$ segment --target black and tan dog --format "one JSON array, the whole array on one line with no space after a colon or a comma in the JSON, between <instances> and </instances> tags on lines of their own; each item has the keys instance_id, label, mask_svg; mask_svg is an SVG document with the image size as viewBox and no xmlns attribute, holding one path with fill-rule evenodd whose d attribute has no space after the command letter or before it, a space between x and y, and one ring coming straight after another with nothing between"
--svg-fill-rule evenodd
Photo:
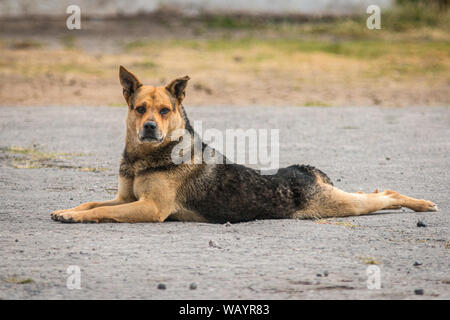
<instances>
[{"instance_id":1,"label":"black and tan dog","mask_svg":"<svg viewBox=\"0 0 450 320\"><path fill-rule=\"evenodd\" d=\"M145 86L131 73L121 66L120 71L120 81L123 87L123 93L128 105L126 144L119 172L119 184L117 197L113 200L102 202L89 202L68 210L55 211L51 214L52 219L63 222L162 222L166 220L195 221L218 223L247 221L256 219L303 218L339 217L361 215L385 209L397 209L404 207L417 211L438 211L433 202L411 198L390 190L368 194L362 193L348 193L336 188L324 173L310 166L296 165L280 169L276 175L263 175L252 169L236 164L191 164L187 163L175 164L171 156L173 149L182 138L173 134L181 129L185 129L192 137L196 135L189 122L182 104L189 77L178 78L165 87Z\"/></svg>"}]
</instances>

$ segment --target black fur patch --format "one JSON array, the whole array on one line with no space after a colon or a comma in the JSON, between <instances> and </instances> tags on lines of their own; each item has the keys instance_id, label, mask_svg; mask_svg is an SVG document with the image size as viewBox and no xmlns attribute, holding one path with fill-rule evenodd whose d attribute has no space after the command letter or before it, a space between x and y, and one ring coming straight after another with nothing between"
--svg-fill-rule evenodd
<instances>
[{"instance_id":1,"label":"black fur patch","mask_svg":"<svg viewBox=\"0 0 450 320\"><path fill-rule=\"evenodd\" d=\"M319 191L315 173L315 169L311 167L296 166L295 169L286 168L276 175L261 175L255 170L238 164L226 164L222 165L214 165L207 179L202 179L201 173L186 182L193 185L185 189L190 190L185 196L187 209L197 212L211 222L219 223L248 221L258 219L277 219L290 218L295 211L303 209L311 197Z\"/></svg>"}]
</instances>

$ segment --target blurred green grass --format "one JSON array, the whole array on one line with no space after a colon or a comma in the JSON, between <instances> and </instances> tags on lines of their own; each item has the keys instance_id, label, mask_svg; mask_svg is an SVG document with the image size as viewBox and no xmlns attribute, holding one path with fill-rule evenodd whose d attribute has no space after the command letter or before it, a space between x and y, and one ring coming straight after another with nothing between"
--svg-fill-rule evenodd
<instances>
[{"instance_id":1,"label":"blurred green grass","mask_svg":"<svg viewBox=\"0 0 450 320\"><path fill-rule=\"evenodd\" d=\"M162 47L166 48L180 48L197 50L203 52L234 51L254 49L260 47L273 48L286 54L298 52L323 53L353 58L370 59L391 55L404 55L423 56L429 54L444 53L447 58L450 52L450 12L447 0L398 0L392 9L381 11L381 30L369 30L366 26L367 14L341 17L298 17L294 16L274 17L238 15L205 15L198 18L200 25L195 28L204 30L205 35L191 38L166 40L162 39L143 40L139 39L130 41L124 45L125 52L153 52ZM261 60L272 58L270 54L265 53L260 55ZM213 37L208 37L207 32L215 32Z\"/></svg>"},{"instance_id":2,"label":"blurred green grass","mask_svg":"<svg viewBox=\"0 0 450 320\"><path fill-rule=\"evenodd\" d=\"M366 29L367 14L354 15L341 17L329 16L278 16L272 17L228 15L206 15L201 18L203 29L229 30L234 31L245 30L250 31L255 29L259 33L269 30L306 36L308 35L315 36L319 35L351 39L378 39L386 37L387 32L392 36L396 33L403 33L407 32L414 33L422 29L439 29L447 33L450 29L450 12L448 8L448 0L397 0L392 9L382 9L381 16L382 32ZM443 7L442 3L447 3Z\"/></svg>"},{"instance_id":3,"label":"blurred green grass","mask_svg":"<svg viewBox=\"0 0 450 320\"><path fill-rule=\"evenodd\" d=\"M277 52L282 52L286 54L302 52L306 53L313 52L318 52L340 56L345 56L364 59L373 58L396 54L421 56L439 52L446 52L447 56L450 56L450 42L444 41L431 41L420 43L409 41L350 40L334 41L309 40L288 38L264 39L249 37L237 39L229 39L225 38L217 39L162 40L152 40L147 41L141 40L129 42L125 46L125 50L129 52L150 52L158 50L177 47L199 51L208 52L221 52L262 48L269 49L276 49ZM271 59L271 55L259 55L260 60Z\"/></svg>"}]
</instances>

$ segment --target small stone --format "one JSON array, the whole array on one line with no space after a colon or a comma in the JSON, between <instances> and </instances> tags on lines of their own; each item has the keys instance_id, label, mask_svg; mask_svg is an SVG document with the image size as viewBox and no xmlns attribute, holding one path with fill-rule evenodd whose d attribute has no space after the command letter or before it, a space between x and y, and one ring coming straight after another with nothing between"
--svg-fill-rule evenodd
<instances>
[{"instance_id":1,"label":"small stone","mask_svg":"<svg viewBox=\"0 0 450 320\"><path fill-rule=\"evenodd\" d=\"M337 182L340 182L342 180L339 178L338 177Z\"/></svg>"},{"instance_id":2,"label":"small stone","mask_svg":"<svg viewBox=\"0 0 450 320\"><path fill-rule=\"evenodd\" d=\"M221 249L219 248L221 248L218 244L218 243L213 240L210 240L209 242L209 246L212 247Z\"/></svg>"},{"instance_id":3,"label":"small stone","mask_svg":"<svg viewBox=\"0 0 450 320\"><path fill-rule=\"evenodd\" d=\"M417 225L417 227L427 227L426 223L420 220L418 220Z\"/></svg>"},{"instance_id":4,"label":"small stone","mask_svg":"<svg viewBox=\"0 0 450 320\"><path fill-rule=\"evenodd\" d=\"M392 159L389 157L384 158L388 161Z\"/></svg>"},{"instance_id":5,"label":"small stone","mask_svg":"<svg viewBox=\"0 0 450 320\"><path fill-rule=\"evenodd\" d=\"M329 274L329 273L326 269L323 273L323 274L326 278Z\"/></svg>"},{"instance_id":6,"label":"small stone","mask_svg":"<svg viewBox=\"0 0 450 320\"><path fill-rule=\"evenodd\" d=\"M17 239L15 239L15 242L19 242L19 240Z\"/></svg>"},{"instance_id":7,"label":"small stone","mask_svg":"<svg viewBox=\"0 0 450 320\"><path fill-rule=\"evenodd\" d=\"M165 290L166 289L166 285L163 283L159 283L157 287L159 290Z\"/></svg>"},{"instance_id":8,"label":"small stone","mask_svg":"<svg viewBox=\"0 0 450 320\"><path fill-rule=\"evenodd\" d=\"M415 261L413 265L414 266L418 266L422 265L422 263L417 261Z\"/></svg>"},{"instance_id":9,"label":"small stone","mask_svg":"<svg viewBox=\"0 0 450 320\"><path fill-rule=\"evenodd\" d=\"M316 277L322 277L322 274L318 273L317 275L316 273Z\"/></svg>"},{"instance_id":10,"label":"small stone","mask_svg":"<svg viewBox=\"0 0 450 320\"><path fill-rule=\"evenodd\" d=\"M423 295L424 294L424 290L420 288L419 289L415 289L414 292L416 295Z\"/></svg>"},{"instance_id":11,"label":"small stone","mask_svg":"<svg viewBox=\"0 0 450 320\"><path fill-rule=\"evenodd\" d=\"M197 289L197 284L195 283L191 283L189 287L191 289L189 290L193 290Z\"/></svg>"},{"instance_id":12,"label":"small stone","mask_svg":"<svg viewBox=\"0 0 450 320\"><path fill-rule=\"evenodd\" d=\"M230 222L226 222L225 225L225 227L230 227L232 224Z\"/></svg>"}]
</instances>

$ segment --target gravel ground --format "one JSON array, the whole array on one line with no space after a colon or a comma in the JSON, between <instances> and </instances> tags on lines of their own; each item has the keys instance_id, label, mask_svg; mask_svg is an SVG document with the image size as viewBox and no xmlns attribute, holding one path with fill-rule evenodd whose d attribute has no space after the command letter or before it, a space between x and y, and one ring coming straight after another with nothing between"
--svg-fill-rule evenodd
<instances>
[{"instance_id":1,"label":"gravel ground","mask_svg":"<svg viewBox=\"0 0 450 320\"><path fill-rule=\"evenodd\" d=\"M50 211L74 206L82 202L112 198L116 189L117 169L124 141L125 107L1 107L0 115L0 299L306 299L313 298L336 299L450 299L449 218L450 113L448 108L325 108L187 107L191 119L203 120L203 128L280 128L280 165L299 163L314 165L326 172L339 188L349 191L382 189L389 188L408 195L434 201L441 211L434 213L416 213L406 209L367 216L316 221L304 220L269 220L229 225L171 222L160 224L62 224L50 220ZM368 290L366 269L371 261L379 264L382 289ZM67 289L67 268L74 265L81 269L81 289ZM415 289L423 289L423 295L414 294ZM427 227L416 226L420 219Z\"/></svg>"}]
</instances>

